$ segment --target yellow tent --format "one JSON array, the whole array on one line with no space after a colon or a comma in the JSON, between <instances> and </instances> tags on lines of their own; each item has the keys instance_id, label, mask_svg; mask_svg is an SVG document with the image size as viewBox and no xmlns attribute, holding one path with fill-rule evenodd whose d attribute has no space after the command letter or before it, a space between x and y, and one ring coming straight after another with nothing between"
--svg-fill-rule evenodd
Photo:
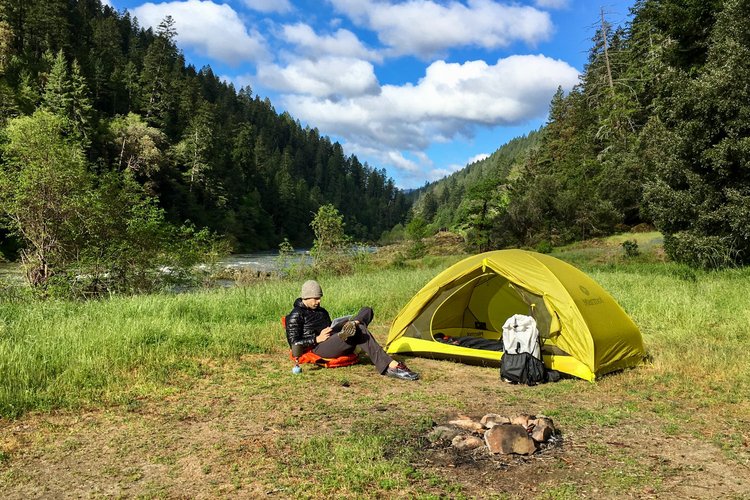
<instances>
[{"instance_id":1,"label":"yellow tent","mask_svg":"<svg viewBox=\"0 0 750 500\"><path fill-rule=\"evenodd\" d=\"M446 269L424 286L398 314L391 327L386 348L389 353L399 353L476 363L498 365L503 352L463 347L436 341L433 334L441 333L450 337L480 337L486 339L502 339L502 324L513 314L531 314L536 318L543 345L543 356L546 367L590 381L603 374L636 365L646 356L640 331L630 318L605 290L580 270L554 257L533 252L513 249L488 252L467 258Z\"/></svg>"}]
</instances>

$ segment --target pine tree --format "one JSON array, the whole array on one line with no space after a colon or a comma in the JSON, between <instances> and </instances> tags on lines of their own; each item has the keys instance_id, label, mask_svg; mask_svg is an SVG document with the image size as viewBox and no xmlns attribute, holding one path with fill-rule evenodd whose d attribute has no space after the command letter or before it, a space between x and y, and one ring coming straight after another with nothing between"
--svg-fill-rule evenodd
<instances>
[{"instance_id":1,"label":"pine tree","mask_svg":"<svg viewBox=\"0 0 750 500\"><path fill-rule=\"evenodd\" d=\"M60 49L54 59L53 64L48 77L44 92L42 107L55 115L68 119L72 100L72 94L71 83L64 54Z\"/></svg>"},{"instance_id":2,"label":"pine tree","mask_svg":"<svg viewBox=\"0 0 750 500\"><path fill-rule=\"evenodd\" d=\"M170 76L177 59L177 51L174 40L176 36L175 23L171 16L166 16L157 28L156 37L153 42L148 48L145 55L141 75L141 83L143 91L144 104L144 110L148 121L159 128L166 129L171 125L170 114L173 111Z\"/></svg>"},{"instance_id":3,"label":"pine tree","mask_svg":"<svg viewBox=\"0 0 750 500\"><path fill-rule=\"evenodd\" d=\"M84 78L77 60L73 60L70 78L70 104L69 115L73 125L73 130L77 136L83 138L84 144L89 144L90 140L91 130L93 126L93 107L89 95L88 87Z\"/></svg>"}]
</instances>

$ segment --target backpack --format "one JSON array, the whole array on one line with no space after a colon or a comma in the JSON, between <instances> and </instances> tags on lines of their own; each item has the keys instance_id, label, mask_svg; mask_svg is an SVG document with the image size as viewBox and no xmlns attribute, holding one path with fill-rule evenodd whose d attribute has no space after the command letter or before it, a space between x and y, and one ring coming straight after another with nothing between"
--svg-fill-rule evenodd
<instances>
[{"instance_id":1,"label":"backpack","mask_svg":"<svg viewBox=\"0 0 750 500\"><path fill-rule=\"evenodd\" d=\"M503 355L501 359L500 375L503 380L513 383L524 384L531 386L547 381L546 370L541 357L541 345L536 322L533 317L517 314L508 319L503 326Z\"/></svg>"}]
</instances>

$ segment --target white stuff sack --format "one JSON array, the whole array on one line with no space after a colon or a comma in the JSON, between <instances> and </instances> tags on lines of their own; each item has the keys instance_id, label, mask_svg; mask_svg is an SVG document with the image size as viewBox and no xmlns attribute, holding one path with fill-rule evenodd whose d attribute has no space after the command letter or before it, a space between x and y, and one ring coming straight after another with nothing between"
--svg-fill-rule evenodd
<instances>
[{"instance_id":1,"label":"white stuff sack","mask_svg":"<svg viewBox=\"0 0 750 500\"><path fill-rule=\"evenodd\" d=\"M534 318L526 315L516 314L507 319L503 326L503 345L505 353L514 354L530 353L534 358L541 359L539 337L539 332Z\"/></svg>"}]
</instances>

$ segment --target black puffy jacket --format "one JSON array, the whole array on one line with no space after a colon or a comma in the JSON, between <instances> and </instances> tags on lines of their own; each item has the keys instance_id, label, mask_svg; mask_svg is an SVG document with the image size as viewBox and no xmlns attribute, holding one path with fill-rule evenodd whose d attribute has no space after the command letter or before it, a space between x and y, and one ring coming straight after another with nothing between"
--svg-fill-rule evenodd
<instances>
[{"instance_id":1,"label":"black puffy jacket","mask_svg":"<svg viewBox=\"0 0 750 500\"><path fill-rule=\"evenodd\" d=\"M312 347L316 345L315 338L320 334L321 330L331 325L331 319L329 314L326 309L320 307L313 309L308 308L303 302L301 298L296 298L293 310L286 316L286 334L289 345L295 344L299 344L305 347Z\"/></svg>"}]
</instances>

